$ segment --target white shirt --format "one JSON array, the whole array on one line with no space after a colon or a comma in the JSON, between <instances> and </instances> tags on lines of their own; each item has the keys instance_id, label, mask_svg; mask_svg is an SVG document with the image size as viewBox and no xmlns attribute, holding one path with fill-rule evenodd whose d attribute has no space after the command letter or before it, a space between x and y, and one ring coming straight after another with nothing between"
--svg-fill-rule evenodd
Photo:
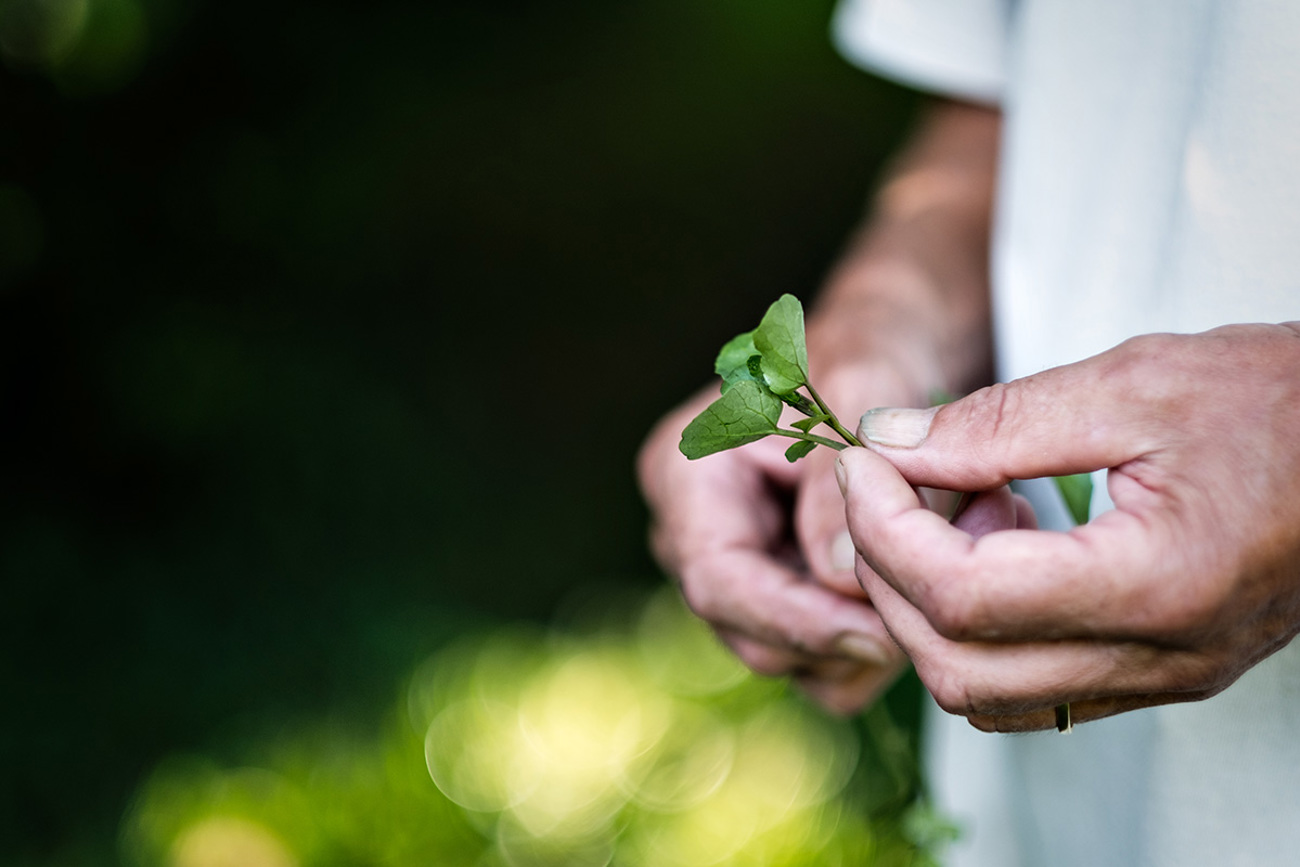
<instances>
[{"instance_id":1,"label":"white shirt","mask_svg":"<svg viewBox=\"0 0 1300 867\"><path fill-rule=\"evenodd\" d=\"M1001 105L1005 125L993 254L994 318L1001 379L1014 378L1097 354L1136 334L1160 331L1193 332L1232 322L1276 322L1300 318L1300 1L1277 0L844 0L836 14L835 37L843 53L862 65L925 90ZM941 805L969 831L950 861L959 865L1278 865L1300 863L1300 643L1292 643L1211 700L1132 713L1078 727L1074 733L1009 737L979 734L958 718L931 713L930 768ZM1109 506L1101 483L1093 511Z\"/></svg>"}]
</instances>

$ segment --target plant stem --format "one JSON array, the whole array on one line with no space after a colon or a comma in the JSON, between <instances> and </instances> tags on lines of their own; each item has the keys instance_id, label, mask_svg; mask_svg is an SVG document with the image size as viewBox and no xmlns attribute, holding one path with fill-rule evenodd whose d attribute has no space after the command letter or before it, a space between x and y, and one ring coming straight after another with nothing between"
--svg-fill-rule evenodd
<instances>
[{"instance_id":1,"label":"plant stem","mask_svg":"<svg viewBox=\"0 0 1300 867\"><path fill-rule=\"evenodd\" d=\"M805 433L798 431L778 428L773 432L778 435L811 442L829 447L835 450L842 450L846 448L846 445L831 439L810 433Z\"/></svg>"},{"instance_id":2,"label":"plant stem","mask_svg":"<svg viewBox=\"0 0 1300 867\"><path fill-rule=\"evenodd\" d=\"M820 409L829 418L826 422L844 441L853 446L862 446L861 442L841 424L833 412L810 383L805 383L809 393Z\"/></svg>"},{"instance_id":3,"label":"plant stem","mask_svg":"<svg viewBox=\"0 0 1300 867\"><path fill-rule=\"evenodd\" d=\"M816 417L819 413L818 407L797 391L777 396L786 404L809 417Z\"/></svg>"}]
</instances>

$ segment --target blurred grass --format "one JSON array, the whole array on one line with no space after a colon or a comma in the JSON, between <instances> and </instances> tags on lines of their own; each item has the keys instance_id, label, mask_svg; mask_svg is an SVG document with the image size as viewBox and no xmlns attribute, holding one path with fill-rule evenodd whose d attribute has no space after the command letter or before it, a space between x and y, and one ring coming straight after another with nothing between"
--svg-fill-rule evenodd
<instances>
[{"instance_id":1,"label":"blurred grass","mask_svg":"<svg viewBox=\"0 0 1300 867\"><path fill-rule=\"evenodd\" d=\"M0 501L0 680L6 688L0 735L0 864L112 863L118 818L139 781L161 757L179 750L232 759L265 733L310 718L378 719L411 664L459 635L506 621L545 622L576 585L645 588L661 580L643 550L645 515L630 478L631 455L653 419L701 380L716 346L784 290L809 295L857 216L873 175L905 124L913 97L854 71L833 55L825 33L831 4L746 0L653 3L349 4L190 0L2 0L0 29Z\"/></svg>"}]
</instances>

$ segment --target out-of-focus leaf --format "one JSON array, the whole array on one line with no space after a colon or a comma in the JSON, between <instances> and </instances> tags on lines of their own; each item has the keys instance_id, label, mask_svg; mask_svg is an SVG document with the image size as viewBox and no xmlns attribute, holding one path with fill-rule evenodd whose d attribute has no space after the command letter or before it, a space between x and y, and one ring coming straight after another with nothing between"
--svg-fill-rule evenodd
<instances>
[{"instance_id":1,"label":"out-of-focus leaf","mask_svg":"<svg viewBox=\"0 0 1300 867\"><path fill-rule=\"evenodd\" d=\"M788 448L785 454L786 459L792 463L807 455L816 447L816 443L804 440L798 440Z\"/></svg>"},{"instance_id":2,"label":"out-of-focus leaf","mask_svg":"<svg viewBox=\"0 0 1300 867\"><path fill-rule=\"evenodd\" d=\"M1088 522L1093 488L1091 474L1083 473L1053 478L1055 483L1062 496L1074 522L1080 525Z\"/></svg>"}]
</instances>

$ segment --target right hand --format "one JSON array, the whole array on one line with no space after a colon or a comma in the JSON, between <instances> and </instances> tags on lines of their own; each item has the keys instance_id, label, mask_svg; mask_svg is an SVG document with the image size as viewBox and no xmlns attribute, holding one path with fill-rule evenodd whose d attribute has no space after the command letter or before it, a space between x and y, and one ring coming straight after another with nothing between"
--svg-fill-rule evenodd
<instances>
[{"instance_id":1,"label":"right hand","mask_svg":"<svg viewBox=\"0 0 1300 867\"><path fill-rule=\"evenodd\" d=\"M638 459L639 478L653 517L652 548L661 565L679 580L686 602L754 672L769 676L789 675L813 699L832 712L847 714L860 710L884 690L903 669L905 660L855 579L843 503L833 472L833 451L822 447L792 465L783 455L790 442L779 436L689 462L677 449L683 427L718 395L713 387L666 416L649 436ZM833 382L821 391L833 407L854 410L875 403L838 401ZM856 377L840 377L857 392L864 382Z\"/></svg>"}]
</instances>

